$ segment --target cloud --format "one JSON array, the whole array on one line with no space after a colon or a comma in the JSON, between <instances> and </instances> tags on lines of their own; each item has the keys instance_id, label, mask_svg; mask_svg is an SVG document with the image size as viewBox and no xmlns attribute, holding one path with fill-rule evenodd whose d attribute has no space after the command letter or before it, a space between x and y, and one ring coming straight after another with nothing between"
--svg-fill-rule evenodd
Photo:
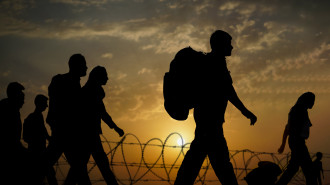
<instances>
[{"instance_id":1,"label":"cloud","mask_svg":"<svg viewBox=\"0 0 330 185\"><path fill-rule=\"evenodd\" d=\"M249 18L251 17L252 13L254 13L256 11L257 7L257 5L255 4L250 4L246 5L242 8L237 10L238 13L244 17Z\"/></svg>"},{"instance_id":2,"label":"cloud","mask_svg":"<svg viewBox=\"0 0 330 185\"><path fill-rule=\"evenodd\" d=\"M261 50L270 49L274 46L277 47L279 46L275 44L286 42L288 41L287 35L298 34L296 33L303 32L303 29L298 27L294 25L285 25L269 21L271 22L266 22L263 24L265 29L263 32L261 28L260 31L253 37L254 34L249 35L245 34L238 35L237 42L239 46L239 47L244 48L245 51L253 53L263 51ZM243 21L242 25L237 25L235 29L237 33L243 33L246 29L255 25L255 21L249 20L251 21ZM253 28L256 29L258 28Z\"/></svg>"},{"instance_id":3,"label":"cloud","mask_svg":"<svg viewBox=\"0 0 330 185\"><path fill-rule=\"evenodd\" d=\"M94 6L98 6L106 4L109 1L107 0L52 0L49 2L55 3L59 3L68 4L76 6L89 6L93 5Z\"/></svg>"},{"instance_id":4,"label":"cloud","mask_svg":"<svg viewBox=\"0 0 330 185\"><path fill-rule=\"evenodd\" d=\"M320 93L330 93L330 88L327 87L330 80L330 76L328 73L328 65L329 59L323 56L330 53L330 44L323 43L313 50L307 53L301 53L300 55L284 59L277 59L269 60L266 62L264 67L258 67L254 70L249 72L241 79L234 83L239 91L246 93L254 93L258 94L263 93L271 94L274 93L278 94L287 93L293 93L302 92L307 89Z\"/></svg>"},{"instance_id":5,"label":"cloud","mask_svg":"<svg viewBox=\"0 0 330 185\"><path fill-rule=\"evenodd\" d=\"M117 78L115 79L120 80L125 78L129 75L127 74L122 72L118 72L117 74Z\"/></svg>"},{"instance_id":6,"label":"cloud","mask_svg":"<svg viewBox=\"0 0 330 185\"><path fill-rule=\"evenodd\" d=\"M155 35L162 30L164 25L161 23L148 26L141 26L132 20L126 22L116 23L96 23L96 24L84 22L63 20L59 22L57 21L52 21L48 25L46 21L43 27L39 25L34 23L13 18L7 17L7 19L3 18L0 20L7 26L0 29L0 36L11 35L18 35L26 37L35 38L43 38L64 40L71 39L90 39L102 37L115 37L134 41L138 41L143 38L150 37Z\"/></svg>"},{"instance_id":7,"label":"cloud","mask_svg":"<svg viewBox=\"0 0 330 185\"><path fill-rule=\"evenodd\" d=\"M127 88L123 85L116 85L112 84L110 89L110 93L115 96L119 96L127 90Z\"/></svg>"},{"instance_id":8,"label":"cloud","mask_svg":"<svg viewBox=\"0 0 330 185\"><path fill-rule=\"evenodd\" d=\"M163 80L159 81L160 82L150 84L149 86L157 92L161 93L162 95L163 91Z\"/></svg>"},{"instance_id":9,"label":"cloud","mask_svg":"<svg viewBox=\"0 0 330 185\"><path fill-rule=\"evenodd\" d=\"M152 71L151 69L146 68L142 68L142 69L138 71L138 75L149 73L153 72Z\"/></svg>"},{"instance_id":10,"label":"cloud","mask_svg":"<svg viewBox=\"0 0 330 185\"><path fill-rule=\"evenodd\" d=\"M208 12L208 8L211 6L212 6L209 2L205 1L205 2L201 4L196 6L195 10L198 15L202 14L203 13L207 13Z\"/></svg>"},{"instance_id":11,"label":"cloud","mask_svg":"<svg viewBox=\"0 0 330 185\"><path fill-rule=\"evenodd\" d=\"M111 53L105 53L100 56L103 58L108 59L112 59L113 58L113 54Z\"/></svg>"},{"instance_id":12,"label":"cloud","mask_svg":"<svg viewBox=\"0 0 330 185\"><path fill-rule=\"evenodd\" d=\"M2 12L3 15L5 13L13 16L14 15L19 15L23 13L26 9L34 7L35 3L35 1L33 0L2 0L0 3L0 9Z\"/></svg>"},{"instance_id":13,"label":"cloud","mask_svg":"<svg viewBox=\"0 0 330 185\"><path fill-rule=\"evenodd\" d=\"M240 2L228 2L224 4L219 7L219 10L224 11L228 10L231 11L237 8L240 4Z\"/></svg>"},{"instance_id":14,"label":"cloud","mask_svg":"<svg viewBox=\"0 0 330 185\"><path fill-rule=\"evenodd\" d=\"M98 39L106 37L118 38L143 43L140 49L149 50L153 50L157 53L168 53L172 54L176 52L180 49L189 45L197 49L206 51L208 48L208 38L213 31L220 28L234 33L235 38L238 43L240 48L244 48L245 52L256 52L271 48L274 44L286 41L288 36L295 33L305 31L298 21L288 24L284 22L287 20L281 20L274 18L280 6L275 3L263 3L251 1L228 1L222 2L205 0L188 3L184 1L180 2L175 2L161 1L153 3L154 9L144 9L150 3L146 2L134 4L137 10L145 10L145 16L132 17L122 15L123 17L103 19L101 18L105 12L90 8L88 12L94 12L90 18L78 18L83 16L72 15L63 19L48 19L43 22L37 22L27 19L8 16L1 16L0 21L1 25L5 25L0 28L0 36L15 35L32 38L44 38L58 40L65 40L74 39L78 40L93 39ZM113 1L102 0L100 1L94 0L83 0L85 1L71 0L67 1L61 0L52 0L51 3L71 4L76 6L95 5L105 5L108 9ZM164 3L170 7L163 7ZM291 15L284 15L293 19ZM316 20L319 17L310 17ZM118 3L125 5L124 1ZM282 14L287 14L290 12L286 11ZM176 11L180 11L180 17ZM136 14L135 10L132 15ZM323 38L326 34L321 35Z\"/></svg>"},{"instance_id":15,"label":"cloud","mask_svg":"<svg viewBox=\"0 0 330 185\"><path fill-rule=\"evenodd\" d=\"M178 2L170 2L172 3L168 3L167 6L167 7L171 9L176 9L181 8L184 6Z\"/></svg>"},{"instance_id":16,"label":"cloud","mask_svg":"<svg viewBox=\"0 0 330 185\"><path fill-rule=\"evenodd\" d=\"M216 29L212 26L207 26L202 28L194 26L193 24L188 24L188 23L180 26L174 29L173 32L162 32L158 33L157 37L153 39L153 44L149 44L142 47L144 49L151 49L155 50L156 53L167 53L171 54L175 53L181 49L190 46L196 50L202 51L206 51L207 49L209 35L213 32L210 30L214 30ZM203 38L198 36L203 35Z\"/></svg>"},{"instance_id":17,"label":"cloud","mask_svg":"<svg viewBox=\"0 0 330 185\"><path fill-rule=\"evenodd\" d=\"M9 70L7 71L5 71L1 73L2 77L8 77L11 73L11 71Z\"/></svg>"},{"instance_id":18,"label":"cloud","mask_svg":"<svg viewBox=\"0 0 330 185\"><path fill-rule=\"evenodd\" d=\"M132 103L133 102L135 103L129 108L127 110L125 114L119 114L121 115L116 118L122 122L128 121L133 122L139 121L158 120L160 119L160 115L163 114L164 110L163 105L163 99L159 97L157 98L154 96L147 95L143 95L139 94L141 95L136 95L128 100Z\"/></svg>"},{"instance_id":19,"label":"cloud","mask_svg":"<svg viewBox=\"0 0 330 185\"><path fill-rule=\"evenodd\" d=\"M38 94L43 94L47 96L48 94L48 85L42 84L37 85L37 84L31 81L24 81L26 82L22 82L22 84L25 88L24 92L29 94L32 95L32 96L34 100L34 97Z\"/></svg>"},{"instance_id":20,"label":"cloud","mask_svg":"<svg viewBox=\"0 0 330 185\"><path fill-rule=\"evenodd\" d=\"M232 71L241 75L239 81L243 81L242 77L250 79L241 86L251 93L262 84L269 82L285 82L289 83L305 81L310 82L314 81L321 82L329 77L324 74L311 74L305 66L322 66L327 60L321 56L329 52L329 25L323 23L330 16L324 16L327 12L323 5L328 4L323 2L315 5L311 8L310 3L299 3L300 6L294 6L296 1L263 2L257 1L168 1L141 2L135 4L131 12L123 12L115 17L111 16L108 9L115 8L126 5L126 1L118 2L116 6L109 0L98 1L94 0L87 1L69 0L52 0L50 4L55 3L86 8L84 14L75 13L67 14L57 17L48 17L43 20L35 20L28 17L12 16L12 14L1 13L0 22L0 36L4 37L8 35L37 39L48 39L54 41L97 41L107 38L115 39L119 44L124 44L120 40L132 41L138 49L142 49L144 53L153 52L152 55L169 57L184 47L190 46L197 50L205 51L209 50L209 35L218 28L228 31L233 37L233 41L236 45L233 51L239 54L229 58ZM9 3L8 7L22 11L29 9L33 4L24 5L23 1L16 0L15 2L21 2L20 6L15 7L7 0L0 3L4 6ZM151 73L152 67L139 67L132 70L139 75ZM115 79L121 80L132 74L125 71L116 72ZM113 59L113 56L119 57L115 50L110 53L101 53L101 58ZM295 70L299 70L308 74L302 78ZM260 91L271 92L272 88L268 87ZM95 6L104 6L104 11Z\"/></svg>"},{"instance_id":21,"label":"cloud","mask_svg":"<svg viewBox=\"0 0 330 185\"><path fill-rule=\"evenodd\" d=\"M162 92L162 87L160 83L156 83L148 84L144 82L133 82L131 86L127 86L122 83L119 85L113 84L110 90L110 96L105 97L105 102L109 102L113 115L116 115L116 120L123 122L127 122L128 121L132 122L139 121L143 121L160 118L158 116L164 112L163 103L163 98L162 93L158 92L161 90ZM118 90L121 93L117 93Z\"/></svg>"},{"instance_id":22,"label":"cloud","mask_svg":"<svg viewBox=\"0 0 330 185\"><path fill-rule=\"evenodd\" d=\"M136 102L137 103L133 106L135 107L130 108L129 111L135 111L141 108L144 103L143 99L147 98L146 97L146 96L145 96L138 95L134 96L134 98Z\"/></svg>"},{"instance_id":23,"label":"cloud","mask_svg":"<svg viewBox=\"0 0 330 185\"><path fill-rule=\"evenodd\" d=\"M239 24L235 26L230 26L234 31L235 29L238 34L242 33L245 29L254 25L255 23L255 21L253 20L245 20L241 23L243 24Z\"/></svg>"},{"instance_id":24,"label":"cloud","mask_svg":"<svg viewBox=\"0 0 330 185\"><path fill-rule=\"evenodd\" d=\"M324 63L324 61L322 57L323 54L326 53L330 52L330 44L322 43L319 47L308 53L303 53L299 56L295 58L289 58L283 61L281 59L274 62L283 70L299 69L306 65L312 65L318 63L319 65L323 63ZM325 59L328 61L329 61L329 59Z\"/></svg>"}]
</instances>

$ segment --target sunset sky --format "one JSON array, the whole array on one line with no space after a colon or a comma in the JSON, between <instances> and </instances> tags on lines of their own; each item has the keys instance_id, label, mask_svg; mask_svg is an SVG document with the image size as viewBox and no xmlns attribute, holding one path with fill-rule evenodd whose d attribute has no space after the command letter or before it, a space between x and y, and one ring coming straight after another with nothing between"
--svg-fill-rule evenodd
<instances>
[{"instance_id":1,"label":"sunset sky","mask_svg":"<svg viewBox=\"0 0 330 185\"><path fill-rule=\"evenodd\" d=\"M326 0L307 1L295 0L279 0L273 1L251 0L246 1L222 0L80 0L1 0L0 7L0 98L6 98L5 90L9 82L18 81L25 86L26 102L21 111L22 120L33 110L33 100L37 93L47 94L47 88L53 76L68 71L67 61L73 53L82 53L87 60L88 72L97 65L106 67L110 80L104 88L106 92L105 104L114 121L127 133L134 133L143 142L155 137L164 139L169 133L176 132L181 133L187 143L193 139L195 124L191 116L184 122L175 121L164 111L162 90L163 76L176 52L184 47L190 46L197 50L210 52L209 41L210 35L217 29L225 30L232 35L233 52L231 57L227 57L228 67L231 73L237 93L245 105L259 117L255 126L250 126L249 121L235 108L229 103L223 130L230 150L250 149L254 151L276 152L280 144L288 113L300 95L309 90L316 94L315 106L309 112L312 123L311 134L307 144L311 153L319 152L330 153L330 112L330 1ZM120 140L115 132L105 127L105 135L116 140ZM82 86L86 82L87 76L81 79ZM288 146L284 152L289 152Z\"/></svg>"}]
</instances>

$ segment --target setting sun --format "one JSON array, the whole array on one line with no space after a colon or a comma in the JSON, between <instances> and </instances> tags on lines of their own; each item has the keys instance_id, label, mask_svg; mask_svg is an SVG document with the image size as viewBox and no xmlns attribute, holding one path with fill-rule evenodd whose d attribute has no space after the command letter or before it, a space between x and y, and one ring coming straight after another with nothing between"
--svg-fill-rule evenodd
<instances>
[{"instance_id":1,"label":"setting sun","mask_svg":"<svg viewBox=\"0 0 330 185\"><path fill-rule=\"evenodd\" d=\"M183 138L179 138L177 139L177 143L179 146L183 146L185 144L185 140Z\"/></svg>"}]
</instances>

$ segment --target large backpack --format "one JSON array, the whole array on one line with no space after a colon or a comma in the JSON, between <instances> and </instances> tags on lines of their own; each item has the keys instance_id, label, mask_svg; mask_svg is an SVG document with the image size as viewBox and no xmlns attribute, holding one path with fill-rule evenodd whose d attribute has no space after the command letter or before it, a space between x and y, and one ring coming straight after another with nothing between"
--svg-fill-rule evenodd
<instances>
[{"instance_id":1,"label":"large backpack","mask_svg":"<svg viewBox=\"0 0 330 185\"><path fill-rule=\"evenodd\" d=\"M276 164L272 162L268 161L261 161L258 163L258 167L249 172L245 178L244 176L244 179L247 183L249 185L275 185L277 178L282 172L281 168Z\"/></svg>"},{"instance_id":2,"label":"large backpack","mask_svg":"<svg viewBox=\"0 0 330 185\"><path fill-rule=\"evenodd\" d=\"M189 109L193 108L197 100L197 93L198 81L198 68L199 64L204 60L205 54L201 52L196 51L190 47L187 47L182 49L176 54L174 58L171 62L169 72L166 72L164 76L163 86L164 104L165 109L170 116L174 119L179 120L186 120L189 114Z\"/></svg>"}]
</instances>

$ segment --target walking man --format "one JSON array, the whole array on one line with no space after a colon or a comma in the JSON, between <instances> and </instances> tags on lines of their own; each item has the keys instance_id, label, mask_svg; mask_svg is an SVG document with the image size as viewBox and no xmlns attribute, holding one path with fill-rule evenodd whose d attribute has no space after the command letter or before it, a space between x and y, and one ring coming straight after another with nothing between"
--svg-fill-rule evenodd
<instances>
[{"instance_id":1,"label":"walking man","mask_svg":"<svg viewBox=\"0 0 330 185\"><path fill-rule=\"evenodd\" d=\"M202 61L198 67L199 72L196 83L196 87L198 96L194 108L194 117L196 124L195 137L191 144L190 148L185 157L178 172L175 185L193 185L205 158L208 156L215 173L220 181L222 185L238 185L237 180L229 157L229 153L226 141L224 137L222 126L224 122L224 116L228 101L229 101L246 117L251 120L251 125L254 125L257 119L256 116L245 107L237 95L232 83L232 79L228 70L225 57L230 56L233 48L231 44L232 37L227 33L221 30L217 30L212 35L210 39L210 43L212 51L205 56L205 61Z\"/></svg>"},{"instance_id":2,"label":"walking man","mask_svg":"<svg viewBox=\"0 0 330 185\"><path fill-rule=\"evenodd\" d=\"M75 136L76 130L79 125L79 114L81 97L81 91L80 78L86 75L87 67L85 57L80 54L75 54L70 57L68 64L69 64L69 72L64 74L59 74L53 77L48 89L49 99L49 111L46 120L50 126L52 131L52 138L46 151L45 156L45 160L48 169L55 164L64 151L67 160L71 167L68 176L74 178L66 179L64 184L66 185L78 183L80 185L89 185L90 181L88 177L86 166L82 161L84 161L86 156L81 155L80 151L76 147L76 142L80 142Z\"/></svg>"}]
</instances>

